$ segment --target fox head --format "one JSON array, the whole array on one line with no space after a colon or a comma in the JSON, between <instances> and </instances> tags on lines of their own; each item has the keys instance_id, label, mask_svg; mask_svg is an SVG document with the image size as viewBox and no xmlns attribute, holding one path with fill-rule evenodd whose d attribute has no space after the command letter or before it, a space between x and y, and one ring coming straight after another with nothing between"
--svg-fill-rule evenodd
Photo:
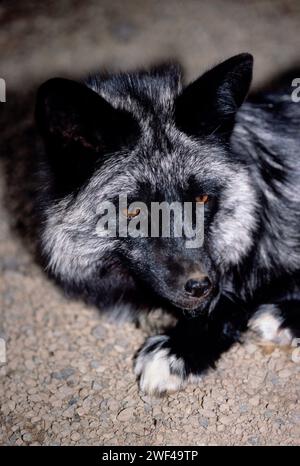
<instances>
[{"instance_id":1,"label":"fox head","mask_svg":"<svg viewBox=\"0 0 300 466\"><path fill-rule=\"evenodd\" d=\"M247 94L251 83L253 59L250 54L240 54L229 59L208 71L189 85L183 86L180 69L173 65L155 68L150 71L109 76L96 76L83 83L57 78L49 80L40 87L37 97L36 118L46 149L42 162L44 190L47 194L44 212L42 246L51 269L61 280L83 285L92 280L96 287L107 264L118 262L125 266L135 280L154 294L177 308L191 311L201 309L212 301L218 292L220 280L232 266L236 266L250 250L255 222L255 200L247 167L242 158L232 150L231 139L237 113ZM150 208L152 203L190 203L192 207L192 223L195 227L195 210L200 203L204 212L204 242L197 248L186 248L186 236L174 236L175 220L170 220L170 236L120 236L116 227L116 236L104 237L96 233L101 205L108 201L115 205L117 218L123 215L128 223L142 214L137 202ZM127 196L128 204L121 212L118 204L120 195Z\"/></svg>"}]
</instances>

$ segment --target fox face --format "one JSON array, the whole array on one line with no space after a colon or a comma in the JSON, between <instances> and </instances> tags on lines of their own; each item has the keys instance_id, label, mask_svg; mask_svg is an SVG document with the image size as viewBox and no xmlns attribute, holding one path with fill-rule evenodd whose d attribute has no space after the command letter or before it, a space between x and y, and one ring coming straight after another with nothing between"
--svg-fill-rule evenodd
<instances>
[{"instance_id":1,"label":"fox face","mask_svg":"<svg viewBox=\"0 0 300 466\"><path fill-rule=\"evenodd\" d=\"M193 312L212 306L218 294L222 278L230 267L235 266L248 254L253 244L253 235L257 225L255 192L244 158L232 152L231 139L236 113L247 95L252 78L252 56L242 53L220 64L186 87L182 85L181 71L177 66L165 66L146 72L95 77L82 84L60 78L52 79L41 86L37 95L36 117L38 126L45 143L45 151L41 164L42 191L44 196L42 248L51 270L61 281L83 287L90 281L95 289L107 274L126 270L128 280L149 291L159 300L178 309ZM190 226L195 234L202 228L203 241L195 247L187 247L187 233L178 234L174 208L168 218L168 235L162 234L163 213L156 217L157 232L153 235L152 207L163 204L189 207ZM112 206L113 235L99 234L99 226L105 214L101 206L109 201ZM126 227L126 235L120 235L120 220ZM134 226L135 235L127 234L130 226ZM126 198L127 204L120 206L120 198ZM202 219L198 223L197 212Z\"/></svg>"}]
</instances>

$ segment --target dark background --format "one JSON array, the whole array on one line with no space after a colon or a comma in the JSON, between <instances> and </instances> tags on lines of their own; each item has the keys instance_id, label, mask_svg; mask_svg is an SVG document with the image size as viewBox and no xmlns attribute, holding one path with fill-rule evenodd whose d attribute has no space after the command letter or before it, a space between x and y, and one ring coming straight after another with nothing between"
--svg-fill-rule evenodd
<instances>
[{"instance_id":1,"label":"dark background","mask_svg":"<svg viewBox=\"0 0 300 466\"><path fill-rule=\"evenodd\" d=\"M37 0L18 1L8 0L0 3L0 65L1 77L6 78L9 89L22 89L53 75L80 75L104 68L112 69L130 69L170 58L180 59L186 70L188 78L194 78L205 68L231 55L245 50L255 55L255 82L260 82L282 69L286 69L299 60L300 32L300 2L296 0L159 0L59 0L42 2Z\"/></svg>"}]
</instances>

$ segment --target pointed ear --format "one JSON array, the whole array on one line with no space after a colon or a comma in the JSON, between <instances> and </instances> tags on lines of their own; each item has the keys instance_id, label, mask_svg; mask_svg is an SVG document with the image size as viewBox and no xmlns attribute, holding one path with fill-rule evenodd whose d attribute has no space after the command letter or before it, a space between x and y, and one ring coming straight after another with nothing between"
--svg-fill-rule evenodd
<instances>
[{"instance_id":1,"label":"pointed ear","mask_svg":"<svg viewBox=\"0 0 300 466\"><path fill-rule=\"evenodd\" d=\"M194 82L187 86L177 98L175 104L175 122L179 129L188 134L198 136L216 133L225 137L229 135L233 127L236 113L243 102L249 90L252 78L253 58L250 54L244 53L235 56L223 62L204 74Z\"/></svg>"},{"instance_id":2,"label":"pointed ear","mask_svg":"<svg viewBox=\"0 0 300 466\"><path fill-rule=\"evenodd\" d=\"M83 183L93 171L103 155L119 150L136 142L139 130L137 123L129 113L124 111L115 109L98 94L85 85L67 79L55 78L44 83L38 90L36 105L36 119L38 127L45 142L48 162L55 175L63 184L71 189Z\"/></svg>"}]
</instances>

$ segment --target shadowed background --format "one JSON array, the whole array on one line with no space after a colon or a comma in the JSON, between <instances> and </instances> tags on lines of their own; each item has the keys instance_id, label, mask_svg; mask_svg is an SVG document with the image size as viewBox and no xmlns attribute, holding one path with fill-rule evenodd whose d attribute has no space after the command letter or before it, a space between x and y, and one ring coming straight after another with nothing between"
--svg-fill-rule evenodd
<instances>
[{"instance_id":1,"label":"shadowed background","mask_svg":"<svg viewBox=\"0 0 300 466\"><path fill-rule=\"evenodd\" d=\"M250 335L245 347L236 347L223 357L216 372L210 374L198 385L163 399L150 398L139 394L132 370L132 355L143 342L146 333L129 323L121 326L111 323L95 309L67 299L46 277L36 259L35 248L36 232L32 209L34 194L32 179L34 154L38 146L32 119L36 87L44 80L54 76L81 78L89 73L106 70L130 70L166 60L179 60L184 67L187 80L195 79L203 70L236 53L249 51L255 56L254 88L264 85L281 73L299 66L300 3L296 0L250 1L145 0L42 1L3 1L0 6L0 77L7 81L7 103L0 103L0 292L0 334L7 342L8 364L0 369L0 444L120 444L170 445L175 444L300 444L299 365L291 361L291 353L269 348L262 350Z\"/></svg>"}]
</instances>

